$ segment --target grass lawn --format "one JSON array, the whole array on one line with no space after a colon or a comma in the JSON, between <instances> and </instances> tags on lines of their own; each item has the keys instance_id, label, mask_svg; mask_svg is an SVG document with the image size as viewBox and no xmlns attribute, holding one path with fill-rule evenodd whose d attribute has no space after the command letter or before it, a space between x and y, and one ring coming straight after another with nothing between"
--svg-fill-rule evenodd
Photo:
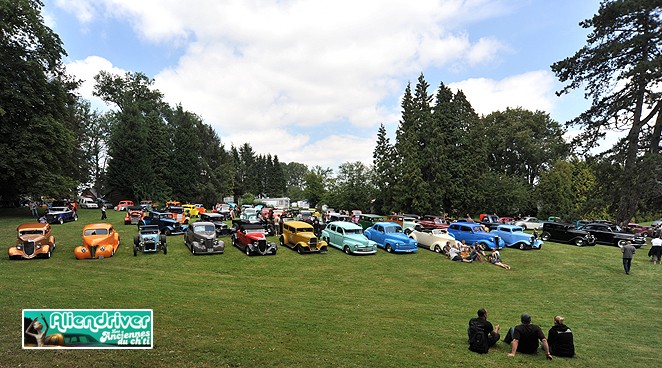
<instances>
[{"instance_id":1,"label":"grass lawn","mask_svg":"<svg viewBox=\"0 0 662 368\"><path fill-rule=\"evenodd\" d=\"M600 245L580 248L566 244L546 243L540 251L503 250L502 256L513 268L508 271L486 263L458 263L421 248L417 254L393 255L380 250L375 256L350 257L333 248L326 254L299 255L288 249L280 249L274 257L248 257L227 243L225 255L193 256L184 245L182 236L168 237L168 254L133 255L131 245L137 227L123 225L123 212L108 211L109 220L120 232L122 242L117 254L110 259L77 261L72 250L81 243L82 226L100 219L100 210L79 210L79 221L52 226L58 249L50 260L8 261L6 249L15 242L17 225L30 221L28 209L0 211L0 236L3 246L0 256L0 337L0 366L123 367L422 367L426 366L519 367L553 365L557 367L660 367L662 339L658 329L662 306L658 285L662 279L662 265L652 265L647 256L649 245L636 253L630 276L624 275L619 248ZM154 350L21 350L21 310L25 308L153 308L155 341ZM556 314L563 315L574 332L577 358L546 361L544 355L507 357L510 346L500 342L485 356L467 351L467 323L481 306L488 309L491 323L501 324L504 336L507 328L519 323L519 314L527 311L546 334Z\"/></svg>"}]
</instances>

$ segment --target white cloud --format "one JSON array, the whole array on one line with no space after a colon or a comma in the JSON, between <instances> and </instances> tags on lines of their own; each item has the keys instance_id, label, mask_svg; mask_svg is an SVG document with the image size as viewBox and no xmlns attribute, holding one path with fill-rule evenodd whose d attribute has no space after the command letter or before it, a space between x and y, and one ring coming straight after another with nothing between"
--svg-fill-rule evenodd
<instances>
[{"instance_id":1,"label":"white cloud","mask_svg":"<svg viewBox=\"0 0 662 368\"><path fill-rule=\"evenodd\" d=\"M462 90L477 113L486 115L495 111L502 111L509 107L514 108L520 107L533 111L539 110L544 111L550 111L555 102L556 97L554 93L556 80L550 72L542 71L534 71L498 80L483 78L476 78L449 84L449 87L455 90Z\"/></svg>"},{"instance_id":2,"label":"white cloud","mask_svg":"<svg viewBox=\"0 0 662 368\"><path fill-rule=\"evenodd\" d=\"M507 47L498 40L487 37L473 42L462 28L462 22L475 22L508 11L509 2L484 0L411 1L405 0L370 1L230 0L226 1L202 0L185 2L178 0L57 0L58 6L73 12L83 24L104 17L120 19L130 24L140 39L163 44L172 44L186 50L178 62L155 75L155 85L171 104L181 103L185 109L195 112L218 130L225 142L231 139L237 146L242 136L259 152L262 145L275 138L294 139L300 149L311 143L300 142L303 136L319 139L317 127L331 123L338 125L339 135L323 140L329 143L351 145L347 147L338 147L346 161L370 159L375 137L365 139L341 135L357 127L367 131L381 123L391 123L399 119L400 107L384 103L402 92L406 79L428 68L475 66L498 59L498 54ZM283 151L282 155L298 161L309 160L310 154L303 158L300 151ZM83 64L92 69L93 60L86 59ZM352 153L366 151L365 158ZM328 155L320 155L319 160L327 160ZM501 95L502 91L494 90L493 95ZM300 132L289 137L286 132Z\"/></svg>"},{"instance_id":3,"label":"white cloud","mask_svg":"<svg viewBox=\"0 0 662 368\"><path fill-rule=\"evenodd\" d=\"M90 56L83 60L73 61L65 64L67 73L82 81L82 82L77 91L82 97L90 101L92 108L104 111L109 109L106 103L98 97L94 96L93 97L94 83L95 85L94 76L101 71L107 71L107 72L119 75L123 75L126 71L113 66L112 63L104 58L97 56Z\"/></svg>"}]
</instances>

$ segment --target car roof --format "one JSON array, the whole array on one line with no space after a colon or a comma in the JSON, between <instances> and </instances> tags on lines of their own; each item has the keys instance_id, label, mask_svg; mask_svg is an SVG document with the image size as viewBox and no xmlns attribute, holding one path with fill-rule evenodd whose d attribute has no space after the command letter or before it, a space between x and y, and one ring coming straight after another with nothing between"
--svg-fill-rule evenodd
<instances>
[{"instance_id":1,"label":"car roof","mask_svg":"<svg viewBox=\"0 0 662 368\"><path fill-rule=\"evenodd\" d=\"M32 229L37 229L42 230L47 227L48 227L48 224L46 223L25 223L27 224L22 224L17 227L18 232L19 231L21 230Z\"/></svg>"},{"instance_id":2,"label":"car roof","mask_svg":"<svg viewBox=\"0 0 662 368\"><path fill-rule=\"evenodd\" d=\"M334 222L330 222L327 226L333 224L337 226L338 227L345 229L362 229L362 227L351 222L343 221L332 221Z\"/></svg>"},{"instance_id":3,"label":"car roof","mask_svg":"<svg viewBox=\"0 0 662 368\"><path fill-rule=\"evenodd\" d=\"M479 223L462 221L458 221L451 224L452 225L456 225L454 224L467 226L474 227L478 226L482 227L483 225Z\"/></svg>"},{"instance_id":4,"label":"car roof","mask_svg":"<svg viewBox=\"0 0 662 368\"><path fill-rule=\"evenodd\" d=\"M192 226L210 226L214 227L215 226L212 222L202 221L197 221L190 224Z\"/></svg>"},{"instance_id":5,"label":"car roof","mask_svg":"<svg viewBox=\"0 0 662 368\"><path fill-rule=\"evenodd\" d=\"M378 222L373 225L379 225L385 227L389 226L393 226L402 227L399 224L392 222Z\"/></svg>"},{"instance_id":6,"label":"car roof","mask_svg":"<svg viewBox=\"0 0 662 368\"><path fill-rule=\"evenodd\" d=\"M284 225L288 225L292 226L296 228L312 228L314 227L310 224L306 222L300 221L286 221L285 220Z\"/></svg>"},{"instance_id":7,"label":"car roof","mask_svg":"<svg viewBox=\"0 0 662 368\"><path fill-rule=\"evenodd\" d=\"M113 227L111 224L107 223L94 223L92 224L88 224L84 226L83 231L90 229L109 229Z\"/></svg>"},{"instance_id":8,"label":"car roof","mask_svg":"<svg viewBox=\"0 0 662 368\"><path fill-rule=\"evenodd\" d=\"M496 228L507 228L511 229L515 228L524 229L520 226L508 224L502 224L504 225L500 225Z\"/></svg>"}]
</instances>

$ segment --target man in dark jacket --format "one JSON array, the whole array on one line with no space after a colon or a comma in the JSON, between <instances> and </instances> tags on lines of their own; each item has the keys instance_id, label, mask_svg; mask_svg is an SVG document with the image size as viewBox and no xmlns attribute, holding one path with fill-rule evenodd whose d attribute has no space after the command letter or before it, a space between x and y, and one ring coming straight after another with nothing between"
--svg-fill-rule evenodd
<instances>
[{"instance_id":1,"label":"man in dark jacket","mask_svg":"<svg viewBox=\"0 0 662 368\"><path fill-rule=\"evenodd\" d=\"M538 340L540 340L547 359L551 360L552 358L547 341L542 331L538 325L532 324L530 315L525 313L520 316L521 320L521 324L511 329L504 340L504 342L511 344L511 351L508 356L514 357L517 352L528 354L536 354L539 346Z\"/></svg>"},{"instance_id":2,"label":"man in dark jacket","mask_svg":"<svg viewBox=\"0 0 662 368\"><path fill-rule=\"evenodd\" d=\"M633 256L636 253L636 249L629 240L626 244L622 249L623 257L623 262L625 273L625 274L629 275L630 271L631 263Z\"/></svg>"},{"instance_id":3,"label":"man in dark jacket","mask_svg":"<svg viewBox=\"0 0 662 368\"><path fill-rule=\"evenodd\" d=\"M554 324L548 332L548 341L550 353L555 356L564 357L574 357L575 353L572 330L564 324L564 317L560 316L556 316L554 320Z\"/></svg>"},{"instance_id":4,"label":"man in dark jacket","mask_svg":"<svg viewBox=\"0 0 662 368\"><path fill-rule=\"evenodd\" d=\"M482 330L486 332L489 347L493 347L500 338L499 329L500 331L500 325L493 326L487 319L487 313L486 309L482 308L477 311L477 318L470 319L469 324L469 328L468 333L470 339L472 333L471 329L474 324L482 328Z\"/></svg>"}]
</instances>

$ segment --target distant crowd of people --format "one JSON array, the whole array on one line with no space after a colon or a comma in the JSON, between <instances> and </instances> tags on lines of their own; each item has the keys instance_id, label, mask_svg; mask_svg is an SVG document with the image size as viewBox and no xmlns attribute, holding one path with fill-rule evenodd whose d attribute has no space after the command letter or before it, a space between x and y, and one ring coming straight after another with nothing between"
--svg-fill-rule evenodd
<instances>
[{"instance_id":1,"label":"distant crowd of people","mask_svg":"<svg viewBox=\"0 0 662 368\"><path fill-rule=\"evenodd\" d=\"M450 260L460 262L470 263L475 261L480 262L486 261L490 263L505 269L511 269L510 265L504 263L498 249L492 250L490 254L485 253L487 250L480 244L476 242L468 246L464 240L463 241L452 244L449 240L443 248L443 252Z\"/></svg>"},{"instance_id":2,"label":"distant crowd of people","mask_svg":"<svg viewBox=\"0 0 662 368\"><path fill-rule=\"evenodd\" d=\"M575 357L575 350L573 332L566 324L564 316L555 316L553 323L546 337L539 325L531 323L531 316L524 312L520 317L520 324L509 329L503 341L511 346L508 356L513 357L518 353L529 354L536 354L541 347L546 358L552 360L553 356L564 357ZM486 308L482 308L477 311L477 317L471 318L469 322L468 333L469 350L479 353L487 353L490 347L494 347L501 337L499 324L493 325L487 319L488 314Z\"/></svg>"}]
</instances>

